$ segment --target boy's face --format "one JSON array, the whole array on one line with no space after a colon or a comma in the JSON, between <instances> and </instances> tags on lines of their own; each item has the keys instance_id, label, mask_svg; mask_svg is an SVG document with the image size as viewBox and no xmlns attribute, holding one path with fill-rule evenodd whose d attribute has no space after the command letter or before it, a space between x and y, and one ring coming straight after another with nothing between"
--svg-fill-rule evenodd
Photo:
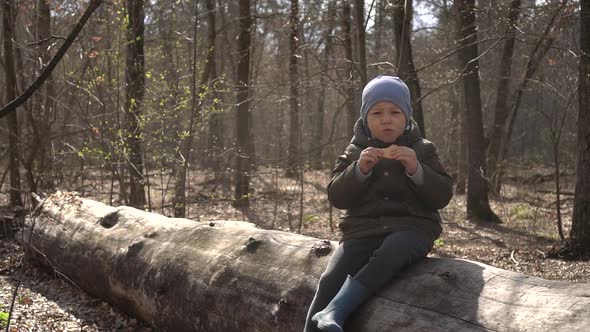
<instances>
[{"instance_id":1,"label":"boy's face","mask_svg":"<svg viewBox=\"0 0 590 332\"><path fill-rule=\"evenodd\" d=\"M406 126L406 117L402 110L396 105L387 101L382 101L373 105L367 114L367 125L373 137L385 143L394 143L403 133Z\"/></svg>"}]
</instances>

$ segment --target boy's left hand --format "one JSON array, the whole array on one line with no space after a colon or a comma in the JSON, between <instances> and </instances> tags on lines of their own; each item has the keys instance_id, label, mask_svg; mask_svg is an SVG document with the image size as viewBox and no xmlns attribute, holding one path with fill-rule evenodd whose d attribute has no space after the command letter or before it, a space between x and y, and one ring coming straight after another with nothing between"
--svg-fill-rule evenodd
<instances>
[{"instance_id":1,"label":"boy's left hand","mask_svg":"<svg viewBox=\"0 0 590 332\"><path fill-rule=\"evenodd\" d=\"M407 173L410 175L414 175L416 173L418 166L418 162L417 157L415 151L410 148L403 146L392 145L384 150L384 158L386 158L400 161L405 168Z\"/></svg>"}]
</instances>

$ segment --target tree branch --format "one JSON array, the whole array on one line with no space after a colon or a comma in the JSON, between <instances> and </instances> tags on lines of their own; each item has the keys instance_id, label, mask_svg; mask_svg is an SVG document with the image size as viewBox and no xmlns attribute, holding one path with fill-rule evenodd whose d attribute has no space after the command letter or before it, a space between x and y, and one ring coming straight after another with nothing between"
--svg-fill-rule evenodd
<instances>
[{"instance_id":1,"label":"tree branch","mask_svg":"<svg viewBox=\"0 0 590 332\"><path fill-rule=\"evenodd\" d=\"M42 85L45 80L51 73L63 56L73 43L75 39L84 26L87 21L96 9L102 4L103 0L91 0L88 7L70 34L47 66L35 81L19 96L0 109L0 119L8 115L13 112L31 96Z\"/></svg>"}]
</instances>

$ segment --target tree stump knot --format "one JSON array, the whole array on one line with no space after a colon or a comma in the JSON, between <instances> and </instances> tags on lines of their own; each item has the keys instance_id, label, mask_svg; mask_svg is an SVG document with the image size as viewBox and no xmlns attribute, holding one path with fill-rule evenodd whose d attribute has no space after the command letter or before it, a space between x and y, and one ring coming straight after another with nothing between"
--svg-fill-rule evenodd
<instances>
[{"instance_id":1,"label":"tree stump knot","mask_svg":"<svg viewBox=\"0 0 590 332\"><path fill-rule=\"evenodd\" d=\"M323 240L319 243L317 243L313 245L310 251L311 252L317 257L322 257L327 255L331 252L332 248L331 243L329 240Z\"/></svg>"},{"instance_id":2,"label":"tree stump knot","mask_svg":"<svg viewBox=\"0 0 590 332\"><path fill-rule=\"evenodd\" d=\"M254 239L256 238L250 237L245 245L246 246L246 250L250 253L255 253L261 243L261 241Z\"/></svg>"}]
</instances>

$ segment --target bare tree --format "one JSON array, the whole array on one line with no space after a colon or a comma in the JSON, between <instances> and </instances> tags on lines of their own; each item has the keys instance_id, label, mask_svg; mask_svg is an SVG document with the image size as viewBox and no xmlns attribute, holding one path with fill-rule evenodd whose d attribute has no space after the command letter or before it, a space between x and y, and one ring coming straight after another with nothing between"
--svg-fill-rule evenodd
<instances>
[{"instance_id":1,"label":"bare tree","mask_svg":"<svg viewBox=\"0 0 590 332\"><path fill-rule=\"evenodd\" d=\"M495 106L494 121L488 148L488 158L487 165L492 179L496 179L496 159L499 153L500 143L504 125L508 116L508 101L509 89L511 78L512 60L514 52L515 36L517 32L517 23L521 8L521 0L512 0L509 9L507 26L504 38L504 46L500 60L499 75L500 79L498 81L496 102Z\"/></svg>"},{"instance_id":2,"label":"bare tree","mask_svg":"<svg viewBox=\"0 0 590 332\"><path fill-rule=\"evenodd\" d=\"M336 0L330 0L327 5L327 9L324 16L328 26L324 29L322 40L324 46L322 52L323 61L319 61L325 71L320 76L320 83L317 101L317 110L315 124L313 130L313 137L312 141L318 144L322 141L323 133L325 111L326 91L328 81L330 62L330 58L333 51L331 37L335 28ZM318 147L314 152L312 158L312 163L314 168L319 169L322 167L322 149Z\"/></svg>"},{"instance_id":3,"label":"bare tree","mask_svg":"<svg viewBox=\"0 0 590 332\"><path fill-rule=\"evenodd\" d=\"M447 155L449 158L449 167L457 169L455 180L455 193L463 195L466 191L466 183L468 170L467 159L467 132L466 114L462 111L465 104L464 97L464 92L458 84L452 84L449 90L449 97L451 120L451 125L449 134L452 143L449 146L449 151ZM440 14L439 15L439 23L444 41L445 46L451 48L455 45L457 39L456 35L457 27L455 20L457 9L456 3L449 4L448 0L443 0ZM453 57L453 61L457 67L457 57Z\"/></svg>"},{"instance_id":4,"label":"bare tree","mask_svg":"<svg viewBox=\"0 0 590 332\"><path fill-rule=\"evenodd\" d=\"M300 149L300 121L299 98L299 71L298 67L299 47L299 9L298 0L291 0L290 13L289 52L290 50L289 65L290 104L290 110L289 148L287 172L287 176L294 177L298 174L297 169L298 169Z\"/></svg>"},{"instance_id":5,"label":"bare tree","mask_svg":"<svg viewBox=\"0 0 590 332\"><path fill-rule=\"evenodd\" d=\"M426 137L421 99L421 89L413 59L412 53L411 38L413 14L413 0L395 0L393 8L394 22L394 30L396 42L396 49L398 72L398 76L406 82L410 90L412 101L412 106L414 111L413 116L421 130L424 137Z\"/></svg>"},{"instance_id":6,"label":"bare tree","mask_svg":"<svg viewBox=\"0 0 590 332\"><path fill-rule=\"evenodd\" d=\"M468 129L469 125L467 121L467 111L460 112L460 109L458 113L459 123L459 146L457 168L457 174L455 192L458 194L466 194L466 183L468 179L469 168L468 153L469 140L468 135ZM466 105L465 100L464 91L458 91L458 96L461 105Z\"/></svg>"},{"instance_id":7,"label":"bare tree","mask_svg":"<svg viewBox=\"0 0 590 332\"><path fill-rule=\"evenodd\" d=\"M544 99L545 94L542 94L538 109L547 122L548 128L548 134L552 149L555 183L555 190L556 202L555 202L557 218L557 229L561 240L565 240L562 218L561 205L561 186L560 181L561 177L560 172L561 167L560 158L560 144L563 133L566 120L570 113L576 93L576 89L571 89L569 96L565 98L556 93L553 99L553 103L548 107L544 106L548 104ZM557 101L560 98L567 99L565 107L561 107ZM544 82L543 76L540 80L541 85L550 84ZM557 91L557 88L553 88L552 91Z\"/></svg>"},{"instance_id":8,"label":"bare tree","mask_svg":"<svg viewBox=\"0 0 590 332\"><path fill-rule=\"evenodd\" d=\"M253 140L251 131L252 125L252 116L250 110L250 89L251 81L250 72L251 40L252 19L250 5L250 0L239 0L239 23L238 46L237 85L236 89L237 101L236 127L237 151L234 201L234 206L239 207L249 207L249 197L250 175L254 154Z\"/></svg>"},{"instance_id":9,"label":"bare tree","mask_svg":"<svg viewBox=\"0 0 590 332\"><path fill-rule=\"evenodd\" d=\"M195 22L194 20L192 59L193 57L192 69L193 73L192 78L193 83L191 90L192 108L191 117L188 126L184 131L189 132L181 147L181 157L182 163L179 167L176 180L174 201L173 201L175 217L186 217L186 185L187 179L188 163L192 158L192 148L196 130L200 128L205 118L203 110L203 104L209 90L209 85L211 78L216 78L215 59L216 50L215 45L216 36L215 25L215 6L213 0L206 0L206 7L208 20L207 55L207 60L203 70L197 90L196 78L197 50L198 9L198 1L195 2Z\"/></svg>"},{"instance_id":10,"label":"bare tree","mask_svg":"<svg viewBox=\"0 0 590 332\"><path fill-rule=\"evenodd\" d=\"M350 135L353 131L355 121L358 117L356 108L355 107L355 76L356 66L353 57L353 45L351 36L352 32L351 13L351 7L350 0L342 0L341 4L342 8L341 16L341 20L346 58L348 70L347 81L347 89L345 114L346 124L346 133Z\"/></svg>"},{"instance_id":11,"label":"bare tree","mask_svg":"<svg viewBox=\"0 0 590 332\"><path fill-rule=\"evenodd\" d=\"M465 111L468 127L467 131L468 155L469 168L468 173L467 202L467 214L469 219L473 221L494 222L500 222L499 218L491 209L488 198L488 183L485 173L485 148L483 132L482 111L479 78L479 67L477 42L478 38L477 34L475 10L475 0L456 0L456 4L459 15L458 20L458 35L460 48L458 55L464 71L463 85L465 100Z\"/></svg>"},{"instance_id":12,"label":"bare tree","mask_svg":"<svg viewBox=\"0 0 590 332\"><path fill-rule=\"evenodd\" d=\"M28 142L28 147L22 147L24 175L30 192L38 192L37 185L40 180L44 188L50 188L46 175L50 173L51 163L47 163L46 153L47 141L47 137L51 137L51 127L53 122L54 102L55 97L54 84L52 80L52 74L47 75L46 83L39 88L39 92L32 99L32 104L31 111L26 113L28 131L33 138L24 142ZM36 8L34 29L36 41L38 48L37 57L39 66L34 66L36 77L42 71L49 61L49 47L43 47L50 44L51 34L51 10L47 1L42 0L38 0L36 4Z\"/></svg>"},{"instance_id":13,"label":"bare tree","mask_svg":"<svg viewBox=\"0 0 590 332\"><path fill-rule=\"evenodd\" d=\"M14 100L17 94L16 89L17 84L16 79L16 75L14 63L13 43L14 33L14 23L15 15L13 14L14 2L10 0L7 0L2 2L3 16L3 46L4 56L5 78L6 96L7 100ZM14 111L8 115L6 123L8 128L8 138L10 181L10 204L13 206L22 206L19 166L19 135L17 115Z\"/></svg>"},{"instance_id":14,"label":"bare tree","mask_svg":"<svg viewBox=\"0 0 590 332\"><path fill-rule=\"evenodd\" d=\"M191 153L194 137L195 123L200 123L202 118L200 108L201 101L197 100L197 96L202 96L209 76L209 63L206 64L202 74L199 89L199 93L196 92L197 84L196 80L197 74L197 70L196 66L197 60L197 47L198 13L198 1L195 1L192 50L191 101L191 115L187 126L183 128L183 132L188 132L187 137L181 142L180 155L180 165L175 165L175 188L173 200L174 214L175 217L183 218L186 217L186 187L188 166L191 159ZM210 47L207 52L214 50Z\"/></svg>"},{"instance_id":15,"label":"bare tree","mask_svg":"<svg viewBox=\"0 0 590 332\"><path fill-rule=\"evenodd\" d=\"M497 155L491 155L489 159L495 160L494 173L494 187L498 192L500 191L503 169L502 164L508 152L511 136L518 111L524 93L531 79L532 79L540 65L543 58L553 44L558 35L560 28L567 20L565 17L561 17L563 10L568 4L567 0L559 3L551 16L550 20L543 33L529 55L524 75L517 86L513 103L508 107L504 125L500 128L494 126L493 130L501 130L501 134L493 134L492 138L496 139L500 137L500 141L490 141L490 147L498 144L498 148L491 151L492 153L497 151ZM501 118L505 115L501 113ZM500 119L496 121L501 121L504 119Z\"/></svg>"},{"instance_id":16,"label":"bare tree","mask_svg":"<svg viewBox=\"0 0 590 332\"><path fill-rule=\"evenodd\" d=\"M216 57L217 53L216 42L217 37L216 24L216 16L217 8L215 0L207 0L206 4L208 23L208 43L209 47L207 64L210 66L209 80L212 85L213 91L213 100L208 122L209 130L207 151L209 151L209 164L213 169L217 180L219 180L220 168L220 152L224 145L223 134L223 120L218 108L220 104L221 96L217 85L219 80Z\"/></svg>"},{"instance_id":17,"label":"bare tree","mask_svg":"<svg viewBox=\"0 0 590 332\"><path fill-rule=\"evenodd\" d=\"M357 34L358 52L359 60L358 69L360 77L360 85L363 86L367 83L367 70L365 32L364 0L355 0L355 8L356 28Z\"/></svg>"},{"instance_id":18,"label":"bare tree","mask_svg":"<svg viewBox=\"0 0 590 332\"><path fill-rule=\"evenodd\" d=\"M146 203L144 184L143 167L141 121L141 116L145 91L145 70L144 47L144 0L125 0L128 22L126 27L127 33L126 73L125 77L126 83L126 101L125 108L127 116L127 138L126 142L128 146L128 169L130 176L130 185L129 205L139 208L143 208Z\"/></svg>"},{"instance_id":19,"label":"bare tree","mask_svg":"<svg viewBox=\"0 0 590 332\"><path fill-rule=\"evenodd\" d=\"M585 253L590 253L590 0L580 0L581 9L580 16L581 21L580 44L581 48L579 68L578 95L579 93L578 105L577 138L578 136L577 153L577 170L572 221L572 227L570 233L570 249L578 254Z\"/></svg>"},{"instance_id":20,"label":"bare tree","mask_svg":"<svg viewBox=\"0 0 590 332\"><path fill-rule=\"evenodd\" d=\"M101 5L104 0L91 0L87 8L82 16L73 29L49 63L36 79L18 96L0 109L0 119L16 111L17 108L30 98L33 94L43 83L46 80L72 44L88 20L96 9ZM12 4L12 0L7 0L2 2L3 6Z\"/></svg>"},{"instance_id":21,"label":"bare tree","mask_svg":"<svg viewBox=\"0 0 590 332\"><path fill-rule=\"evenodd\" d=\"M376 13L375 14L374 37L375 43L373 52L377 60L381 60L384 55L384 46L385 24L385 17L388 15L386 10L389 0L376 0L377 2L375 8Z\"/></svg>"}]
</instances>

